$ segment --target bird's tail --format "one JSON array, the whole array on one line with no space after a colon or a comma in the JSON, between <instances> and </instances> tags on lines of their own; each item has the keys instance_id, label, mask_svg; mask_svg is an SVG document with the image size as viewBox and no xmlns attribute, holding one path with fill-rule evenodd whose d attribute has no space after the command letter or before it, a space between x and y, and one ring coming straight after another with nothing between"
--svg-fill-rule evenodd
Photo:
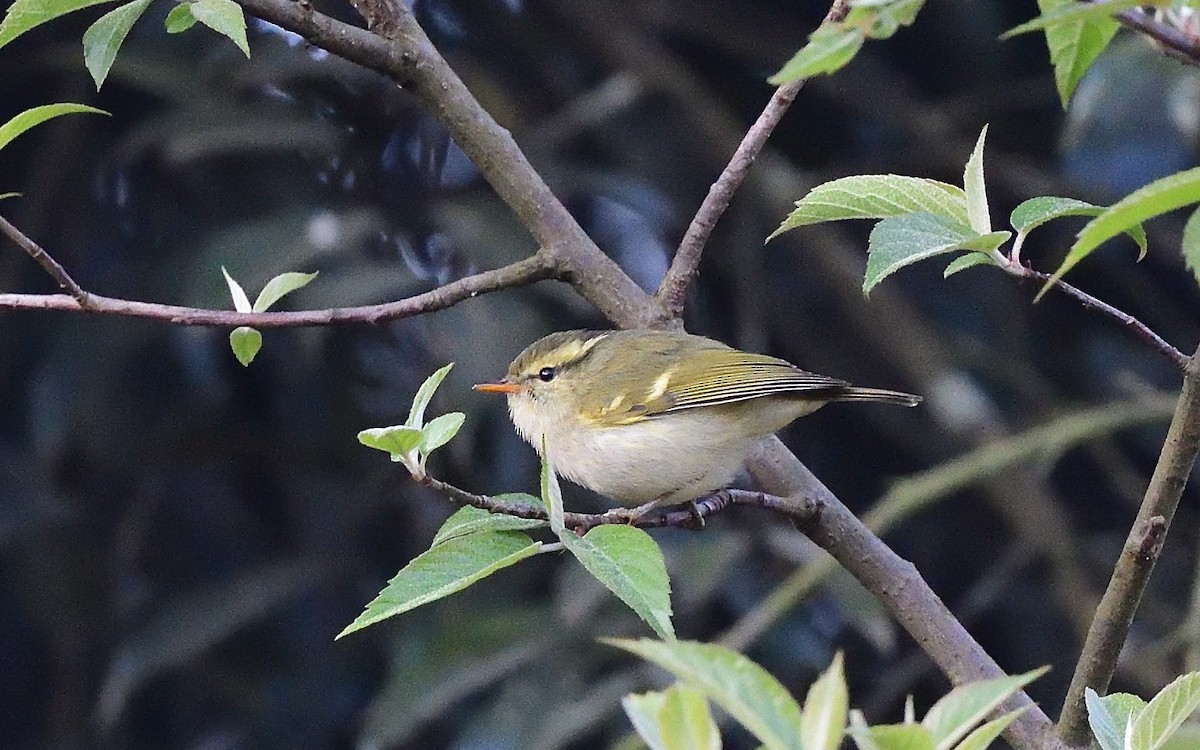
<instances>
[{"instance_id":1,"label":"bird's tail","mask_svg":"<svg viewBox=\"0 0 1200 750\"><path fill-rule=\"evenodd\" d=\"M840 401L873 401L889 403L910 407L915 406L923 400L921 396L897 391L883 389L849 386L838 390L833 400Z\"/></svg>"}]
</instances>

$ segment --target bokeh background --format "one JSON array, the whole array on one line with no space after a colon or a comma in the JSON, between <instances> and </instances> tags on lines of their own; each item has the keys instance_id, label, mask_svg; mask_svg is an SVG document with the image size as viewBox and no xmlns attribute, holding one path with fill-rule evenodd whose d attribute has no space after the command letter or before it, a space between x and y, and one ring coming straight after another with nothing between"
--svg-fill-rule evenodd
<instances>
[{"instance_id":1,"label":"bokeh background","mask_svg":"<svg viewBox=\"0 0 1200 750\"><path fill-rule=\"evenodd\" d=\"M514 436L501 404L468 387L500 373L524 344L550 331L606 323L565 285L549 282L476 298L447 311L383 325L268 332L257 362L243 369L229 352L226 331L41 312L0 313L0 748L607 748L628 738L619 696L662 684L662 675L595 641L598 635L648 635L648 630L567 558L541 555L457 595L336 642L332 638L432 536L453 506L411 482L382 455L357 445L357 430L401 422L417 384L442 363L457 362L432 411L465 410L468 425L433 461L435 474L477 492L535 489L534 453ZM1054 294L1032 306L1035 289L985 268L943 279L939 262L904 270L862 298L868 224L809 228L762 243L809 186L846 174L896 172L957 181L980 128L990 122L986 169L996 224L1023 198L1052 193L1103 202L1195 161L1200 75L1122 35L1064 113L1038 36L999 42L1000 32L1036 14L1034 2L930 2L913 27L867 49L841 74L808 83L712 239L688 315L689 329L856 382L926 394L920 410L838 404L789 427L782 437L850 507L866 513L898 481L1087 408L1130 409L1132 425L1066 449L1055 445L958 483L887 533L1007 670L1054 666L1031 692L1055 713L1084 627L1141 496L1165 429L1163 398L1180 384L1170 365L1119 327ZM231 309L221 265L252 291L283 270L320 271L318 280L283 303L292 309L375 303L402 297L530 253L533 242L417 100L395 86L258 21L249 29L253 60L202 26L175 37L161 32L162 3L134 29L99 95L83 69L80 36L98 9L52 23L0 51L0 119L54 100L93 103L113 116L69 116L27 134L0 153L0 191L22 191L0 209L97 294ZM697 204L772 90L763 81L797 49L827 9L822 3L775 0L432 0L415 4L421 22L478 98L513 135L591 235L642 285L653 289ZM711 521L704 533L657 532L673 575L676 626L682 637L715 640L733 628L742 648L797 692L843 647L855 703L875 722L899 721L905 693L923 709L948 686L918 649L850 579L836 575L759 628L760 605L817 555L797 533L769 514L735 510ZM1181 219L1155 221L1148 258L1118 240L1071 273L1074 283L1135 315L1189 354L1200 330L1200 295L1178 252ZM1200 618L1191 616L1197 495L1190 485L1115 686L1147 695L1192 663ZM52 282L15 245L0 242L0 291L52 292ZM1055 268L1077 224L1039 229L1024 251L1037 268ZM604 507L598 499L573 491L567 501L579 510ZM349 21L346 6L313 3ZM753 746L730 730L729 747Z\"/></svg>"}]
</instances>

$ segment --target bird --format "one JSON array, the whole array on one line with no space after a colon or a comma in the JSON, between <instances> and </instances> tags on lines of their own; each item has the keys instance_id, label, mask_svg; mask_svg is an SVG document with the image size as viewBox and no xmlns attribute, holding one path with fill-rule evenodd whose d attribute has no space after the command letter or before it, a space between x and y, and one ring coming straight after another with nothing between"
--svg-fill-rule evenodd
<instances>
[{"instance_id":1,"label":"bird","mask_svg":"<svg viewBox=\"0 0 1200 750\"><path fill-rule=\"evenodd\" d=\"M518 433L545 457L558 475L624 505L646 508L689 502L730 485L759 441L832 401L872 401L915 407L922 397L898 391L854 386L842 380L809 372L777 357L738 350L713 339L680 331L646 330L574 330L552 333L532 343L513 360L502 380L476 384L475 390L506 395L510 417Z\"/></svg>"}]
</instances>

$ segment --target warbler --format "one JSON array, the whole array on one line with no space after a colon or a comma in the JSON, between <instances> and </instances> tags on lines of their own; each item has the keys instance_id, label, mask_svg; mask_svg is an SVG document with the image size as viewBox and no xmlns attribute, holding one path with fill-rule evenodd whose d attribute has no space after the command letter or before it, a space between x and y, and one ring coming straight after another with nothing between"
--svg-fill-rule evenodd
<instances>
[{"instance_id":1,"label":"warbler","mask_svg":"<svg viewBox=\"0 0 1200 750\"><path fill-rule=\"evenodd\" d=\"M515 358L502 380L474 385L475 390L506 394L510 416L519 434L547 457L558 475L628 506L671 504L694 500L729 485L759 441L831 401L876 401L914 407L922 397L897 391L852 386L845 381L809 372L779 358L737 350L715 340L687 333L650 330L574 330L554 333L531 344Z\"/></svg>"}]
</instances>

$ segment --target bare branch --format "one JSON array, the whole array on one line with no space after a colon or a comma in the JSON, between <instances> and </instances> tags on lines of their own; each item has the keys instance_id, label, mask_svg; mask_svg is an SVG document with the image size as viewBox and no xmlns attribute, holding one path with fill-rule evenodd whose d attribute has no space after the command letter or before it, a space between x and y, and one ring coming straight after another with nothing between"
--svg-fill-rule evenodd
<instances>
[{"instance_id":1,"label":"bare branch","mask_svg":"<svg viewBox=\"0 0 1200 750\"><path fill-rule=\"evenodd\" d=\"M805 78L783 85L777 89L760 115L743 137L729 163L712 186L691 222L655 295L661 318L660 323L666 323L680 318L685 308L688 289L698 273L698 268L704 248L718 220L728 207L734 194L741 185L768 139L805 83ZM835 0L824 19L825 23L838 22L845 18L850 9L848 0Z\"/></svg>"},{"instance_id":2,"label":"bare branch","mask_svg":"<svg viewBox=\"0 0 1200 750\"><path fill-rule=\"evenodd\" d=\"M1068 283L1049 274L1031 269L1017 261L1001 257L1005 259L999 266L1009 274L1026 280L1051 281L1055 287L1077 301L1086 309L1093 310L1114 320L1131 331L1160 354L1172 362L1177 368L1184 369L1190 359L1135 317L1108 304Z\"/></svg>"},{"instance_id":3,"label":"bare branch","mask_svg":"<svg viewBox=\"0 0 1200 750\"><path fill-rule=\"evenodd\" d=\"M633 515L630 508L617 508L599 514L564 513L564 524L581 535L596 526L613 524L632 525L642 528L660 528L669 527L696 530L704 528L704 519L734 505L762 508L786 514L797 524L808 523L811 516L820 512L820 505L816 502L806 504L760 492L732 488L719 491L681 506L673 506L645 514ZM548 515L543 507L500 500L493 497L471 493L428 475L412 478L455 502L493 512L529 519L548 520Z\"/></svg>"},{"instance_id":4,"label":"bare branch","mask_svg":"<svg viewBox=\"0 0 1200 750\"><path fill-rule=\"evenodd\" d=\"M1183 386L1163 447L1140 508L1088 633L1060 715L1059 735L1071 745L1083 745L1088 737L1088 725L1084 700L1085 689L1090 687L1100 693L1106 692L1147 582L1157 561L1184 488L1200 452L1200 353L1200 349L1186 363Z\"/></svg>"},{"instance_id":5,"label":"bare branch","mask_svg":"<svg viewBox=\"0 0 1200 750\"><path fill-rule=\"evenodd\" d=\"M223 327L249 326L259 328L305 327L365 323L378 323L447 308L474 296L560 276L555 260L541 252L507 266L466 277L418 295L382 304L319 310L252 313L208 309L117 299L84 292L86 304L71 295L0 294L0 310L51 310L92 313L158 320L177 325Z\"/></svg>"},{"instance_id":6,"label":"bare branch","mask_svg":"<svg viewBox=\"0 0 1200 750\"><path fill-rule=\"evenodd\" d=\"M57 261L47 253L36 243L22 233L2 216L0 216L0 230L11 239L27 253L53 278L58 282L59 286L68 292L72 300L82 309L91 309L91 304L88 293L83 290Z\"/></svg>"},{"instance_id":7,"label":"bare branch","mask_svg":"<svg viewBox=\"0 0 1200 750\"><path fill-rule=\"evenodd\" d=\"M1115 15L1115 19L1123 25L1140 33L1152 40L1169 56L1177 60L1193 65L1200 65L1200 39L1172 25L1161 22L1141 9L1130 9Z\"/></svg>"}]
</instances>

